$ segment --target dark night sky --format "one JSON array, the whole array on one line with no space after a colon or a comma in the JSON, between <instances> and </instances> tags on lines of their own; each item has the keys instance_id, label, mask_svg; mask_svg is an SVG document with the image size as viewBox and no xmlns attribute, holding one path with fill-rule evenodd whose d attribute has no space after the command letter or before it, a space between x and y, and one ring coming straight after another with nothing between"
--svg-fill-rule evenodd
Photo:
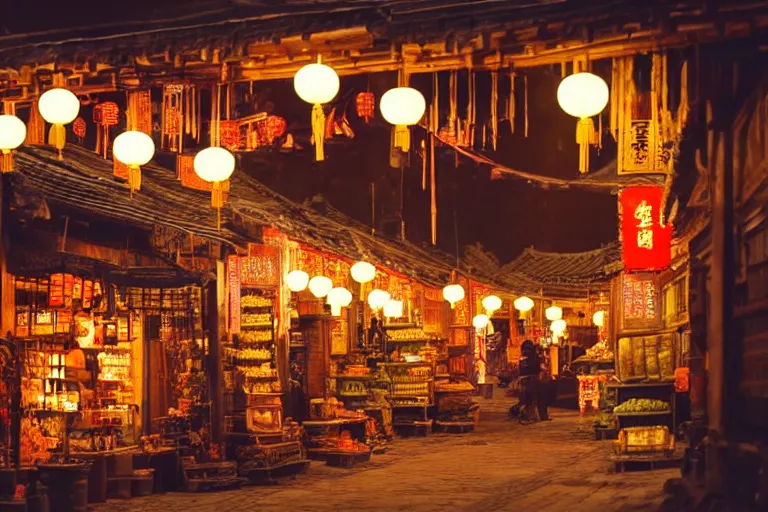
<instances>
[{"instance_id":1,"label":"dark night sky","mask_svg":"<svg viewBox=\"0 0 768 512\"><path fill-rule=\"evenodd\" d=\"M530 245L542 250L566 252L588 250L617 237L616 198L608 193L593 193L576 190L545 190L520 180L504 179L491 181L489 171L464 160L455 168L453 153L446 149L439 155L437 171L439 217L438 245L450 253L455 253L454 218L460 246L479 242L506 263ZM348 112L356 137L353 141L331 141L326 145L327 161L318 165L313 162L313 150L300 153L246 155L243 161L248 171L279 192L300 201L321 193L334 206L367 225L371 219L370 183L376 182L378 221L384 213L395 214L398 206L399 171L388 166L390 128L380 119L368 127L360 123L354 112L354 95L368 86L366 77L351 77L342 79L342 89L337 100L341 105L350 100ZM577 176L578 155L575 140L575 120L562 112L556 103L556 88L560 78L559 69L546 68L532 71L529 78L529 137L522 137L524 102L518 101L517 133L512 135L507 122L500 126L499 150L493 159L520 170L571 179ZM22 2L5 0L0 3L0 24L6 32L17 33L116 20L117 15L109 4L95 0L56 1L48 0L29 0ZM408 238L416 243L430 240L429 191L421 190L421 160L414 155L411 168L405 170L405 213ZM289 122L289 131L307 133L311 108L296 97L290 81L256 84L256 90L269 89L267 96L275 105L274 113L285 116ZM164 5L164 0L133 0L116 4L129 11L121 19L150 19L153 8ZM488 74L479 73L477 80L478 126L487 119L490 91ZM383 91L394 85L394 73L370 77L370 86L378 101ZM459 114L464 113L466 78L463 72L459 80ZM430 77L416 75L411 84L426 92L430 90ZM596 169L613 154L593 154L592 168ZM447 114L447 91L441 91L441 109ZM499 80L504 91L508 86L506 80ZM522 96L522 81L518 85L518 96Z\"/></svg>"}]
</instances>

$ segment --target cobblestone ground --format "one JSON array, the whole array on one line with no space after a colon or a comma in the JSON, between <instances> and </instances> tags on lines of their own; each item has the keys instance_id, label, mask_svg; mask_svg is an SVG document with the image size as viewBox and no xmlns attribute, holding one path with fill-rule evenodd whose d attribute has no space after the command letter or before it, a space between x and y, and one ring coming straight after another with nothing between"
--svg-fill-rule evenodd
<instances>
[{"instance_id":1,"label":"cobblestone ground","mask_svg":"<svg viewBox=\"0 0 768 512\"><path fill-rule=\"evenodd\" d=\"M614 474L607 459L610 442L595 442L589 419L581 419L575 412L552 410L553 421L525 426L506 420L507 400L480 400L482 405L481 424L476 433L464 435L432 435L426 438L396 439L386 454L372 457L370 462L351 470L329 467L314 461L307 473L272 486L246 487L238 490L201 494L176 493L122 501L114 500L92 508L93 512L194 512L231 510L269 512L337 512L393 512L397 511L442 512L528 511L543 512L621 512L654 511L661 502L663 482L680 474L675 469Z\"/></svg>"}]
</instances>

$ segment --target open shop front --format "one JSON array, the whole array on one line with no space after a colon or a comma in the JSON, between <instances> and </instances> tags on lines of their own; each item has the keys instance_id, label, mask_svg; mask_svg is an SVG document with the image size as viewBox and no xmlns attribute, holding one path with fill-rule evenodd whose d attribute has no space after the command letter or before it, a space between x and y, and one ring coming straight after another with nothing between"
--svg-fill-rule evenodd
<instances>
[{"instance_id":1,"label":"open shop front","mask_svg":"<svg viewBox=\"0 0 768 512\"><path fill-rule=\"evenodd\" d=\"M12 293L3 292L4 307L13 309L10 344L15 347L20 372L14 376L21 391L17 460L27 484L40 479L48 488L49 500L65 507L85 500L93 502L178 488L186 478L178 471L180 455L206 459L217 456L209 438L211 417L207 380L206 355L210 349L206 323L207 288L200 285L199 278L178 268L143 266L157 262L143 256L121 254L125 267L117 266L111 249L70 239L66 246L72 252L42 253L16 245L3 282L12 284ZM27 485L27 501L39 499L35 485Z\"/></svg>"},{"instance_id":2,"label":"open shop front","mask_svg":"<svg viewBox=\"0 0 768 512\"><path fill-rule=\"evenodd\" d=\"M372 451L384 450L392 435L428 435L440 410L440 394L452 388L466 392L470 398L469 410L474 387L469 381L471 374L471 316L465 314L464 323L452 322L449 308L439 288L433 288L367 262L354 263L290 242L287 250L286 283L290 293L288 313L290 320L289 340L290 402L291 414L302 421L307 434L309 455L336 464L349 464L369 458ZM471 422L473 411L465 411Z\"/></svg>"}]
</instances>

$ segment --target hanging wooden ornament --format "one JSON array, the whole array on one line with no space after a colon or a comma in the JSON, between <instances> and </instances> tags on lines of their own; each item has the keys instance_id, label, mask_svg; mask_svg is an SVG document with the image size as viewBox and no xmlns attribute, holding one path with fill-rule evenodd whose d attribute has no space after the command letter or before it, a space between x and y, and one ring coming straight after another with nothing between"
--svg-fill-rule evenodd
<instances>
[{"instance_id":1,"label":"hanging wooden ornament","mask_svg":"<svg viewBox=\"0 0 768 512\"><path fill-rule=\"evenodd\" d=\"M371 119L373 119L375 114L375 95L369 91L365 91L357 94L356 99L356 112L358 116L363 119L366 124L369 124Z\"/></svg>"},{"instance_id":2,"label":"hanging wooden ornament","mask_svg":"<svg viewBox=\"0 0 768 512\"><path fill-rule=\"evenodd\" d=\"M96 142L96 152L100 153L106 160L109 147L109 136L110 128L117 125L119 121L119 106L114 102L105 102L97 104L93 109L93 121L98 128Z\"/></svg>"},{"instance_id":3,"label":"hanging wooden ornament","mask_svg":"<svg viewBox=\"0 0 768 512\"><path fill-rule=\"evenodd\" d=\"M161 143L162 147L178 152L182 152L182 137L184 125L183 110L184 103L183 98L185 87L183 84L171 84L165 86L163 90L162 127L162 132Z\"/></svg>"},{"instance_id":4,"label":"hanging wooden ornament","mask_svg":"<svg viewBox=\"0 0 768 512\"><path fill-rule=\"evenodd\" d=\"M287 121L282 117L274 115L269 115L264 122L266 140L271 144L278 138L284 136L287 126Z\"/></svg>"}]
</instances>

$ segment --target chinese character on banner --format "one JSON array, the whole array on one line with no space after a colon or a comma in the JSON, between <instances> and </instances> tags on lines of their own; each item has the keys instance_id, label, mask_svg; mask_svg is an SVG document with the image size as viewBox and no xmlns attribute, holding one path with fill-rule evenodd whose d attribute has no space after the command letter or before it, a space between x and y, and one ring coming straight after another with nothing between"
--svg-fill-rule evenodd
<instances>
[{"instance_id":1,"label":"chinese character on banner","mask_svg":"<svg viewBox=\"0 0 768 512\"><path fill-rule=\"evenodd\" d=\"M621 226L623 247L622 258L626 271L645 271L660 270L668 267L671 261L671 241L672 225L661 226L661 220L663 191L662 187L652 186L629 187L622 190L620 195L621 213L622 211Z\"/></svg>"}]
</instances>

